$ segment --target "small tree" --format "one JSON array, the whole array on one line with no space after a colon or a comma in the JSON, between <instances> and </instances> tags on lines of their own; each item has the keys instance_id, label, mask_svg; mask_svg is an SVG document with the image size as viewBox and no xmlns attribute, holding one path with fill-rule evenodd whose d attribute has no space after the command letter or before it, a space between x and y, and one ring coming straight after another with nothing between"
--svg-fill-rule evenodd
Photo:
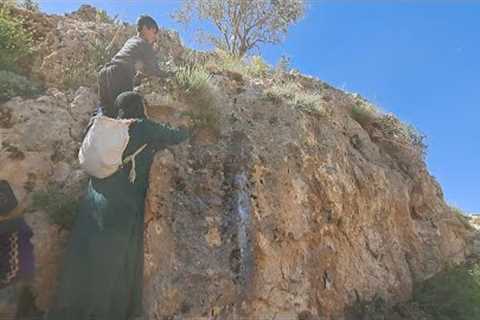
<instances>
[{"instance_id":1,"label":"small tree","mask_svg":"<svg viewBox=\"0 0 480 320\"><path fill-rule=\"evenodd\" d=\"M203 39L219 48L229 52L235 56L242 57L250 50L266 43L275 44L281 42L287 32L289 26L298 21L303 15L305 11L305 0L183 0L183 5L173 16L175 20L187 26L195 19L212 23L217 32L216 34L203 32Z\"/></svg>"}]
</instances>

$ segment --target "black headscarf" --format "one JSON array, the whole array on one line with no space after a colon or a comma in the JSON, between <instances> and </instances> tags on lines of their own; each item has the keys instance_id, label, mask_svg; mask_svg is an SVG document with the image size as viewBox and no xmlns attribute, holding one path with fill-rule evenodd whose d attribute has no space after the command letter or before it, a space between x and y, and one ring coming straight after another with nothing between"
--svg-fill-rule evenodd
<instances>
[{"instance_id":1,"label":"black headscarf","mask_svg":"<svg viewBox=\"0 0 480 320\"><path fill-rule=\"evenodd\" d=\"M116 99L114 105L116 110L118 110L118 118L128 119L141 118L146 118L143 97L139 94L135 92L131 91L127 91L120 94Z\"/></svg>"}]
</instances>

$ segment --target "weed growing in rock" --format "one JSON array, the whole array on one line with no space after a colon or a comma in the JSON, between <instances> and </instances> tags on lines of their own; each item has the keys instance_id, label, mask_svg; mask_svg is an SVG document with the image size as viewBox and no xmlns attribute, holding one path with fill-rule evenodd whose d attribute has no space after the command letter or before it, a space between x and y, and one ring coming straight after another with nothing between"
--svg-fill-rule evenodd
<instances>
[{"instance_id":1,"label":"weed growing in rock","mask_svg":"<svg viewBox=\"0 0 480 320\"><path fill-rule=\"evenodd\" d=\"M30 56L33 52L33 43L32 34L23 28L22 20L13 14L8 6L4 6L0 4L0 70L18 71L18 62Z\"/></svg>"},{"instance_id":2,"label":"weed growing in rock","mask_svg":"<svg viewBox=\"0 0 480 320\"><path fill-rule=\"evenodd\" d=\"M66 193L58 186L49 186L44 190L35 192L33 195L33 208L36 209L44 210L48 215L50 223L60 226L61 228L70 229L74 223L74 218L79 206L79 200Z\"/></svg>"},{"instance_id":3,"label":"weed growing in rock","mask_svg":"<svg viewBox=\"0 0 480 320\"><path fill-rule=\"evenodd\" d=\"M41 92L40 86L32 81L25 77L9 71L0 70L0 101L4 101L16 96L20 96L29 97L39 95Z\"/></svg>"}]
</instances>

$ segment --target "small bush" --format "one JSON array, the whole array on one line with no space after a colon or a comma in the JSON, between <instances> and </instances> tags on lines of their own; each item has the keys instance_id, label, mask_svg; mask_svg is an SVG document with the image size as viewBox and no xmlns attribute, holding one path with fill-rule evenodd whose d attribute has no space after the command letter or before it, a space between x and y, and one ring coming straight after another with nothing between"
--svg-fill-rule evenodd
<instances>
[{"instance_id":1,"label":"small bush","mask_svg":"<svg viewBox=\"0 0 480 320\"><path fill-rule=\"evenodd\" d=\"M432 315L437 320L475 320L480 319L480 266L477 264L467 266L459 266L437 275L426 281L417 288L414 293L414 299L424 311Z\"/></svg>"},{"instance_id":2,"label":"small bush","mask_svg":"<svg viewBox=\"0 0 480 320\"><path fill-rule=\"evenodd\" d=\"M44 210L48 215L50 223L54 224L66 229L71 229L74 221L75 215L79 207L79 200L62 191L59 187L53 186L49 186L45 191L38 191L33 194L33 208Z\"/></svg>"},{"instance_id":3,"label":"small bush","mask_svg":"<svg viewBox=\"0 0 480 320\"><path fill-rule=\"evenodd\" d=\"M0 101L9 99L16 96L35 96L40 94L41 90L39 86L30 80L23 76L14 73L9 71L0 70Z\"/></svg>"},{"instance_id":4,"label":"small bush","mask_svg":"<svg viewBox=\"0 0 480 320\"><path fill-rule=\"evenodd\" d=\"M0 5L0 70L16 71L18 67L16 63L29 56L33 53L33 42L31 33L23 28L21 19L13 15L9 7Z\"/></svg>"}]
</instances>

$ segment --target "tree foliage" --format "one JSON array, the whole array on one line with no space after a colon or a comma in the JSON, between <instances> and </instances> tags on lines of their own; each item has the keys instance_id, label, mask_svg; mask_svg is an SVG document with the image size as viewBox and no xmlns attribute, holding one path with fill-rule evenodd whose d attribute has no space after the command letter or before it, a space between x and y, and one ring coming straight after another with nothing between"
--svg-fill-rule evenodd
<instances>
[{"instance_id":1,"label":"tree foliage","mask_svg":"<svg viewBox=\"0 0 480 320\"><path fill-rule=\"evenodd\" d=\"M206 21L212 23L217 32L213 33L203 31L201 40L205 40L219 48L229 52L235 56L242 57L250 50L258 47L262 44L276 44L282 41L291 25L298 21L304 15L306 0L183 0L183 5L173 16L177 21L185 25L189 25L194 21Z\"/></svg>"},{"instance_id":2,"label":"tree foliage","mask_svg":"<svg viewBox=\"0 0 480 320\"><path fill-rule=\"evenodd\" d=\"M16 70L18 62L26 57L31 55L33 51L32 37L31 33L24 29L23 27L21 18L15 16L8 7L4 7L0 6L0 70Z\"/></svg>"}]
</instances>

